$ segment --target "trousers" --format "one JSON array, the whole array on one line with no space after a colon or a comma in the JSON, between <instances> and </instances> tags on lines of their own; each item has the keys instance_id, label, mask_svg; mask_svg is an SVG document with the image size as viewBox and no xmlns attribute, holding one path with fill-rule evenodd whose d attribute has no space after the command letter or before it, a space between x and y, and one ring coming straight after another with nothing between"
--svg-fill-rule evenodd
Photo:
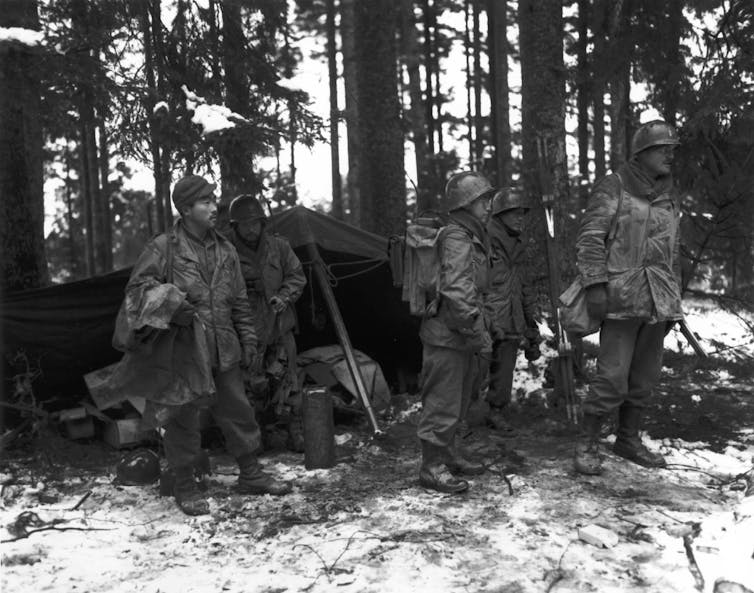
<instances>
[{"instance_id":1,"label":"trousers","mask_svg":"<svg viewBox=\"0 0 754 593\"><path fill-rule=\"evenodd\" d=\"M215 403L211 406L210 411L225 438L227 450L236 458L256 451L261 445L261 434L253 409L246 396L240 367L237 365L226 371L217 373L214 378L217 393ZM178 467L192 464L201 447L201 436L199 426L199 407L190 403L182 406L176 415L165 425L164 446L169 467Z\"/></svg>"},{"instance_id":2,"label":"trousers","mask_svg":"<svg viewBox=\"0 0 754 593\"><path fill-rule=\"evenodd\" d=\"M600 333L600 342L596 375L590 386L583 407L584 413L598 415L608 414L624 403L640 408L644 406L660 376L662 365L665 322L651 324L641 320L621 320L607 319L603 323Z\"/></svg>"},{"instance_id":3,"label":"trousers","mask_svg":"<svg viewBox=\"0 0 754 593\"><path fill-rule=\"evenodd\" d=\"M514 340L498 340L493 343L492 359L490 364L489 389L487 396L487 400L491 406L502 407L510 403L512 395L512 385L520 341L518 338Z\"/></svg>"},{"instance_id":4,"label":"trousers","mask_svg":"<svg viewBox=\"0 0 754 593\"><path fill-rule=\"evenodd\" d=\"M417 429L419 439L444 448L452 444L460 421L464 418L469 406L474 385L478 385L479 364L477 360L478 352L461 350L427 344L423 344L423 359L421 381L422 409Z\"/></svg>"}]
</instances>

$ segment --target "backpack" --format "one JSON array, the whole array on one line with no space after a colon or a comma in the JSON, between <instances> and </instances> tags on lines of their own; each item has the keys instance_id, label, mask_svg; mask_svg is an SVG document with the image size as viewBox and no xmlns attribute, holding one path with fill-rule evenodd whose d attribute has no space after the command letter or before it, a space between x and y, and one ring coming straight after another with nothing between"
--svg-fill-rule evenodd
<instances>
[{"instance_id":1,"label":"backpack","mask_svg":"<svg viewBox=\"0 0 754 593\"><path fill-rule=\"evenodd\" d=\"M400 276L400 285L402 285L402 300L409 303L410 314L417 316L432 316L437 305L437 298L440 273L439 241L445 228L446 222L440 214L428 213L418 217L407 226L403 248L402 268Z\"/></svg>"}]
</instances>

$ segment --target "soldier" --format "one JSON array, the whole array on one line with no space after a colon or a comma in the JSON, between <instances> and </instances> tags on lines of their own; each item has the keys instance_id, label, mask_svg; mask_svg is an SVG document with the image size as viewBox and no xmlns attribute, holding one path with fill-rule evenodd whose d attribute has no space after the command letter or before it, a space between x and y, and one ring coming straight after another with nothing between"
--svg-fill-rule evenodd
<instances>
[{"instance_id":1,"label":"soldier","mask_svg":"<svg viewBox=\"0 0 754 593\"><path fill-rule=\"evenodd\" d=\"M263 472L256 456L260 444L260 432L253 409L246 398L240 366L249 366L256 355L257 338L236 251L231 244L214 230L217 217L217 208L214 194L215 186L199 176L190 175L177 182L173 189L172 200L180 216L171 233L160 234L148 243L134 267L126 289L126 303L138 304L144 291L164 284L171 277L171 284L186 293L185 299L172 315L171 324L204 328L201 336L192 334L194 339L206 340L217 399L210 409L224 435L229 452L237 459L240 470L238 486L241 493L278 495L290 492L290 485L274 479ZM165 426L164 446L169 468L174 472L173 494L181 510L188 515L208 514L209 507L194 478L194 461L200 451L199 408L194 402L176 406ZM197 318L202 324L193 324Z\"/></svg>"},{"instance_id":2,"label":"soldier","mask_svg":"<svg viewBox=\"0 0 754 593\"><path fill-rule=\"evenodd\" d=\"M631 160L597 183L589 200L576 243L578 268L586 293L589 315L602 320L596 375L583 406L583 434L575 449L574 466L579 473L595 475L603 471L597 444L599 433L607 415L618 409L619 425L613 451L618 455L646 467L664 467L665 461L661 455L650 452L642 443L639 433L643 410L661 371L664 339L667 328L682 317L680 282L679 241L679 203L671 172L675 147L680 143L675 129L664 121L653 121L640 126L631 140Z\"/></svg>"},{"instance_id":3,"label":"soldier","mask_svg":"<svg viewBox=\"0 0 754 593\"><path fill-rule=\"evenodd\" d=\"M465 460L456 443L456 434L459 423L466 413L479 370L478 357L483 348L489 347L489 337L485 322L484 301L489 265L485 226L494 189L483 175L472 172L462 172L451 177L445 188L450 221L440 232L438 239L439 275L434 308L423 318L420 333L423 346L422 385L422 411L417 431L422 447L422 461L419 479L422 486L442 492L457 493L468 489L468 482L452 474L476 475L484 472L484 465Z\"/></svg>"},{"instance_id":4,"label":"soldier","mask_svg":"<svg viewBox=\"0 0 754 593\"><path fill-rule=\"evenodd\" d=\"M260 344L260 370L272 379L271 386L261 390L261 399L256 393L258 407L273 415L275 422L284 419L287 423L289 449L299 452L303 451L303 432L301 420L301 397L298 384L296 360L297 356L296 343L293 333L297 323L294 305L302 293L306 280L299 260L286 240L265 230L267 220L261 204L253 195L240 195L230 203L231 240L237 249Z\"/></svg>"},{"instance_id":5,"label":"soldier","mask_svg":"<svg viewBox=\"0 0 754 593\"><path fill-rule=\"evenodd\" d=\"M499 411L510 402L514 371L519 348L523 344L526 360L533 361L540 357L539 343L540 337L535 318L536 312L535 298L527 282L524 267L525 247L520 237L525 217L530 208L528 201L520 191L513 188L496 192L492 202L492 216L487 226L491 249L492 265L490 287L486 305L490 321L493 346L487 400L491 407L489 419L498 429L507 426Z\"/></svg>"}]
</instances>

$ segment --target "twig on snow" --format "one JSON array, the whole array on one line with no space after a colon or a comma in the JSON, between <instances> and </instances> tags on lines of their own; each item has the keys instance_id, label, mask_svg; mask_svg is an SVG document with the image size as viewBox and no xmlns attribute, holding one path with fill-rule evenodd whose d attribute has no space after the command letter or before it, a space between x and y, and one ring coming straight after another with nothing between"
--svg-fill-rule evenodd
<instances>
[{"instance_id":1,"label":"twig on snow","mask_svg":"<svg viewBox=\"0 0 754 593\"><path fill-rule=\"evenodd\" d=\"M92 490L88 490L82 497L71 509L71 511L75 511L79 509L84 502L92 495Z\"/></svg>"},{"instance_id":2,"label":"twig on snow","mask_svg":"<svg viewBox=\"0 0 754 593\"><path fill-rule=\"evenodd\" d=\"M694 523L692 533L683 536L684 547L689 564L689 570L694 578L696 588L700 591L704 591L704 578L695 559L693 548L693 541L700 532L701 531L699 523Z\"/></svg>"}]
</instances>

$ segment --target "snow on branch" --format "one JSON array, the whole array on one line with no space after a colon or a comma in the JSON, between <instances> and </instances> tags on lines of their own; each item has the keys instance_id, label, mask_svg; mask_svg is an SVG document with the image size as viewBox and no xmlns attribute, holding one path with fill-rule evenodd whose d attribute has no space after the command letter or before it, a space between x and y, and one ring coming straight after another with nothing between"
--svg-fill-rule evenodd
<instances>
[{"instance_id":1,"label":"snow on branch","mask_svg":"<svg viewBox=\"0 0 754 593\"><path fill-rule=\"evenodd\" d=\"M0 43L7 42L13 42L34 47L41 45L44 37L42 32L34 30L18 27L12 27L8 28L4 27L0 27Z\"/></svg>"},{"instance_id":2,"label":"snow on branch","mask_svg":"<svg viewBox=\"0 0 754 593\"><path fill-rule=\"evenodd\" d=\"M247 119L224 106L207 103L205 99L197 95L188 89L186 85L182 85L182 89L186 97L186 106L189 111L193 111L194 115L190 121L203 127L203 135L207 135L213 133L236 127L239 124L247 124L251 123Z\"/></svg>"}]
</instances>

